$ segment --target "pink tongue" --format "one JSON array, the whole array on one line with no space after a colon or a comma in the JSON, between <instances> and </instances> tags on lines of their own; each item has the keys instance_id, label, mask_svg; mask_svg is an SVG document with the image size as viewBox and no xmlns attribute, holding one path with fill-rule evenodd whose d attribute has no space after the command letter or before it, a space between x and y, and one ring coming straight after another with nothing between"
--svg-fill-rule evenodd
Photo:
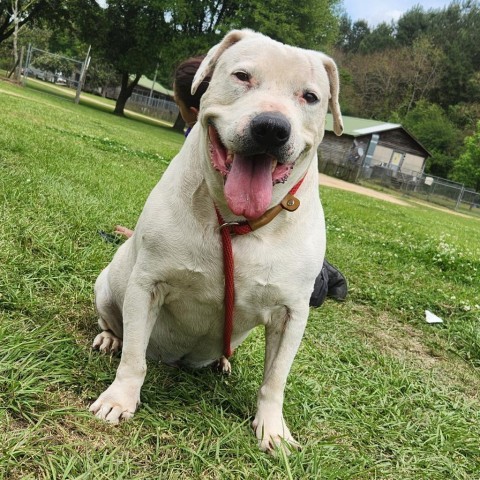
<instances>
[{"instance_id":1,"label":"pink tongue","mask_svg":"<svg viewBox=\"0 0 480 480\"><path fill-rule=\"evenodd\" d=\"M266 155L261 155L250 157L245 157L235 153L233 160L232 166L225 183L224 192L227 203L232 212L236 215L243 216L248 219L255 219L261 216L267 209L271 203L273 187L272 178L272 160L270 156Z\"/></svg>"}]
</instances>

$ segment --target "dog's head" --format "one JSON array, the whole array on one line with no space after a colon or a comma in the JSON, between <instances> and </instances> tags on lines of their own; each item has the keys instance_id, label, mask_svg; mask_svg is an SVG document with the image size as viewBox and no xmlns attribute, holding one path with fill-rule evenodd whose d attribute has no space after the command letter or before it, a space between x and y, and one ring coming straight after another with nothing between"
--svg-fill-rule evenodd
<instances>
[{"instance_id":1,"label":"dog's head","mask_svg":"<svg viewBox=\"0 0 480 480\"><path fill-rule=\"evenodd\" d=\"M315 155L318 146L323 137L326 113L329 105L333 115L335 134L340 135L343 129L338 101L339 85L337 69L332 59L321 53L284 45L265 36L248 30L234 30L227 34L221 42L211 49L197 72L192 85L193 93L206 76L212 76L209 86L201 101L199 121L208 133L209 152L212 165L224 178L224 195L228 206L234 214L249 219L257 219L276 201L275 197L282 198L292 185L304 175ZM278 189L280 196L274 194Z\"/></svg>"}]
</instances>

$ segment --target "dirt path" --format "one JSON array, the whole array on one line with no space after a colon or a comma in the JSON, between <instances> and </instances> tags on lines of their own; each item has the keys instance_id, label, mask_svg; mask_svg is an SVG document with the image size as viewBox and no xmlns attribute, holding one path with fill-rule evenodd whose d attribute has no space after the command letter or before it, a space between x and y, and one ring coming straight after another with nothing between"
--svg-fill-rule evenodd
<instances>
[{"instance_id":1,"label":"dirt path","mask_svg":"<svg viewBox=\"0 0 480 480\"><path fill-rule=\"evenodd\" d=\"M365 195L382 200L390 202L396 204L404 206L411 206L410 204L391 195L373 190L359 185L341 180L333 177L327 176L323 174L319 174L319 182L320 186L326 186L346 190Z\"/></svg>"}]
</instances>

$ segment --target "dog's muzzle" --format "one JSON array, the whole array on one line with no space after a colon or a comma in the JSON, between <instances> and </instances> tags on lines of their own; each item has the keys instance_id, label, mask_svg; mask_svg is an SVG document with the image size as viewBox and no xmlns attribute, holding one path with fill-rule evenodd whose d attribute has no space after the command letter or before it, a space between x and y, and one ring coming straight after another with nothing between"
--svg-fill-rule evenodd
<instances>
[{"instance_id":1,"label":"dog's muzzle","mask_svg":"<svg viewBox=\"0 0 480 480\"><path fill-rule=\"evenodd\" d=\"M223 143L214 122L210 119L208 130L211 161L214 168L224 176L224 196L231 211L236 215L245 217L249 220L257 219L263 215L269 207L272 199L274 184L286 182L295 163L289 157L291 145L292 127L286 116L279 112L263 112L251 118L242 135L237 136L231 143L233 147L230 151Z\"/></svg>"},{"instance_id":2,"label":"dog's muzzle","mask_svg":"<svg viewBox=\"0 0 480 480\"><path fill-rule=\"evenodd\" d=\"M291 125L287 118L282 114L278 112L266 112L258 115L252 119L250 126L251 137L258 146L266 151L271 151L272 149L276 149L284 145L289 140L291 132Z\"/></svg>"}]
</instances>

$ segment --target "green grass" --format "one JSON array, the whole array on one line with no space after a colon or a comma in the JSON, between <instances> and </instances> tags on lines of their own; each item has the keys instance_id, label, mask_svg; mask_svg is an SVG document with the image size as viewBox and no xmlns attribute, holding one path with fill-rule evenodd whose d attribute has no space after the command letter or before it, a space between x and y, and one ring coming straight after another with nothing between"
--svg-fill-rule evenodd
<instances>
[{"instance_id":1,"label":"green grass","mask_svg":"<svg viewBox=\"0 0 480 480\"><path fill-rule=\"evenodd\" d=\"M51 94L69 101L74 99L76 95L76 90L65 86L60 86L44 81L31 78L26 79L26 86L30 89L36 90L40 92ZM80 98L80 104L88 106L105 112L112 113L115 106L115 101L111 99L101 97L97 95L82 92ZM165 121L146 116L136 112L126 109L125 114L126 118L139 119L144 123L159 126L171 126L171 124Z\"/></svg>"},{"instance_id":2,"label":"green grass","mask_svg":"<svg viewBox=\"0 0 480 480\"><path fill-rule=\"evenodd\" d=\"M132 421L113 428L88 414L88 406L112 381L119 360L91 352L90 344L97 331L92 292L94 280L116 250L97 236L99 228L110 232L117 223L133 227L147 195L183 142L183 136L164 128L112 115L44 92L0 83L0 479L150 479L154 478L251 479L478 479L480 475L480 402L478 398L480 359L480 222L419 206L404 207L333 189L321 189L328 226L328 258L348 276L351 294L343 305L328 301L321 309L312 310L309 325L286 388L285 418L304 449L287 457L274 458L259 452L249 425L255 411L255 395L263 374L263 330L257 329L234 355L232 377L224 378L208 370L186 371L150 364L142 395L142 405ZM425 308L444 318L444 324L432 326L424 323Z\"/></svg>"}]
</instances>

